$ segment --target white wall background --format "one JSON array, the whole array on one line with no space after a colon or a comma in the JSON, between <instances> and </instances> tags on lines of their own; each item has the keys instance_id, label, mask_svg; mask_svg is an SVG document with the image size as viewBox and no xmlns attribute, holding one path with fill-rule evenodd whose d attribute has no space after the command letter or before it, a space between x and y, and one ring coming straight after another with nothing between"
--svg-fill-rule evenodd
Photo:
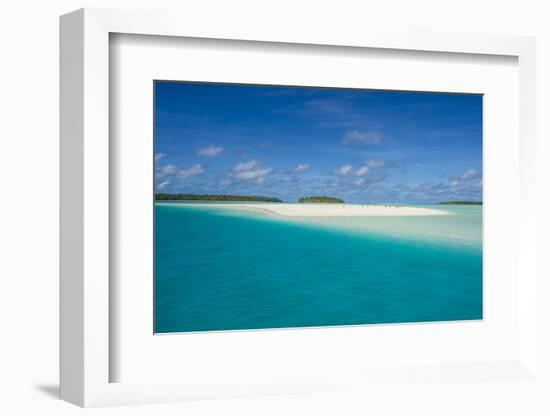
<instances>
[{"instance_id":1,"label":"white wall background","mask_svg":"<svg viewBox=\"0 0 550 416\"><path fill-rule=\"evenodd\" d=\"M208 24L210 14L220 14L230 19L237 15L280 21L281 25L302 25L305 31L312 25L336 29L340 26L354 25L358 27L389 26L430 28L443 30L536 35L538 39L539 167L540 209L539 213L541 276L550 276L547 258L550 247L549 221L541 216L549 205L550 169L547 159L550 155L550 125L545 125L550 118L550 32L548 2L532 0L511 1L499 0L359 0L316 1L282 0L255 1L239 0L225 1L203 0L184 1L158 0L77 0L5 0L0 8L0 128L0 188L2 192L0 207L0 412L5 415L36 414L70 415L80 413L81 409L57 400L58 346L58 16L83 6L145 9L176 10L194 14ZM100 415L182 414L191 415L369 414L476 415L486 414L513 415L550 415L549 384L536 390L527 382L523 386L487 383L473 386L465 385L439 386L429 392L422 386L388 392L374 397L365 392L349 392L318 395L207 402L91 410ZM541 296L541 308L544 318L539 324L547 355L550 350L550 300ZM543 280L538 288L541 295L550 294L550 284ZM542 355L543 365L548 366L548 359Z\"/></svg>"}]
</instances>

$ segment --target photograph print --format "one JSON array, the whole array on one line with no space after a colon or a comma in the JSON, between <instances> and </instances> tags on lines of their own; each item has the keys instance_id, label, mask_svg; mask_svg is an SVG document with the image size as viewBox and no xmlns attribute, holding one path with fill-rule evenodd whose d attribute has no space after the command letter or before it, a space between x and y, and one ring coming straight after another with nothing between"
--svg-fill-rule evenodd
<instances>
[{"instance_id":1,"label":"photograph print","mask_svg":"<svg viewBox=\"0 0 550 416\"><path fill-rule=\"evenodd\" d=\"M482 165L483 96L474 94L189 82L154 81L155 208L154 245L154 333L171 333L458 321L483 319Z\"/></svg>"}]
</instances>

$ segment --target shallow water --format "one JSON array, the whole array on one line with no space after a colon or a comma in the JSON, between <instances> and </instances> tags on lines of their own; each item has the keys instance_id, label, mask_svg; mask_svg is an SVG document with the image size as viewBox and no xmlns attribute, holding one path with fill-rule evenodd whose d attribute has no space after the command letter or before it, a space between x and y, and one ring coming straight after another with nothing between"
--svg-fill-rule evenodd
<instances>
[{"instance_id":1,"label":"shallow water","mask_svg":"<svg viewBox=\"0 0 550 416\"><path fill-rule=\"evenodd\" d=\"M350 217L286 218L261 212L228 208L214 204L207 207L184 203L162 203L156 205L156 249L155 318L156 332L174 332L387 323L482 319L482 206L431 206L446 211L451 215L406 217Z\"/></svg>"}]
</instances>

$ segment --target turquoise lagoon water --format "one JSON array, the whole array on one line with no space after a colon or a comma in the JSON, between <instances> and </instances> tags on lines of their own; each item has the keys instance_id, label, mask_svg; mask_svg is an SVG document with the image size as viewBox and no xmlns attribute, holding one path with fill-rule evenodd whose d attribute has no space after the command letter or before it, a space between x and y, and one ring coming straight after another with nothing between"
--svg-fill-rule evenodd
<instances>
[{"instance_id":1,"label":"turquoise lagoon water","mask_svg":"<svg viewBox=\"0 0 550 416\"><path fill-rule=\"evenodd\" d=\"M156 207L155 310L155 333L202 331L439 321L482 319L482 210L480 206L433 206L451 213L443 216L407 217L285 218L266 213L222 207L215 204L157 203Z\"/></svg>"}]
</instances>

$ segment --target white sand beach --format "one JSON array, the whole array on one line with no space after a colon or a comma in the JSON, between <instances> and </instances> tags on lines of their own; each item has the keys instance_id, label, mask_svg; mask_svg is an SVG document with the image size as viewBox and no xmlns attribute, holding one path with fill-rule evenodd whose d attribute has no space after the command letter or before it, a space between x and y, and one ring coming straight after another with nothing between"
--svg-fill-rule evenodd
<instances>
[{"instance_id":1,"label":"white sand beach","mask_svg":"<svg viewBox=\"0 0 550 416\"><path fill-rule=\"evenodd\" d=\"M320 203L302 204L276 203L232 203L228 204L203 204L213 207L258 210L286 217L361 217L380 216L384 217L391 216L424 216L447 215L448 213L442 210L428 208L410 207L406 206L374 205Z\"/></svg>"}]
</instances>

